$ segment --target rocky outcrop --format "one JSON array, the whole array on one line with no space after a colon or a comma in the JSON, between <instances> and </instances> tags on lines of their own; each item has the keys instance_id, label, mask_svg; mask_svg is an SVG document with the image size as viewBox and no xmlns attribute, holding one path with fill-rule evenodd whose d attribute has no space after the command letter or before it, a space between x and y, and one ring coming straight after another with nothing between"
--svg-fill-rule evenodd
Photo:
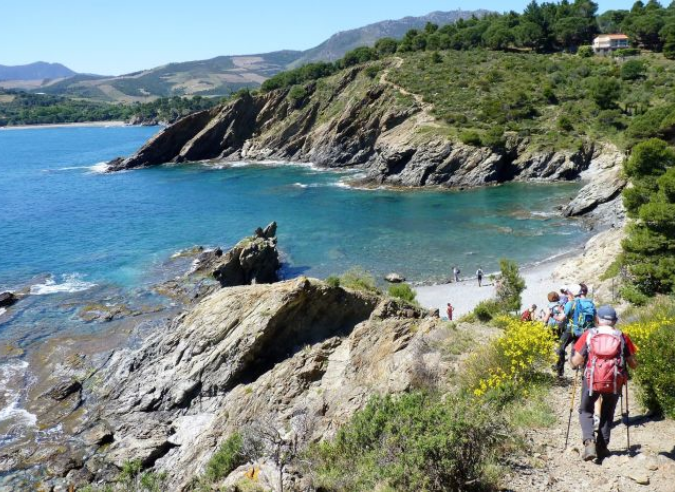
<instances>
[{"instance_id":1,"label":"rocky outcrop","mask_svg":"<svg viewBox=\"0 0 675 492\"><path fill-rule=\"evenodd\" d=\"M369 294L350 291L305 278L273 284L236 287L218 290L151 338L137 350L129 349L115 353L101 378L104 384L97 392L102 402L100 413L94 412L84 435L91 449L87 454L90 460L97 460L98 473L104 475L109 467L133 460L169 472L171 490L182 490L191 478L201 473L205 464L221 442L233 432L256 422L270 422L279 429L293 429L292 422L300 417L311 423L311 432L302 438L311 441L330 435L375 392L396 392L408 389L431 369L443 370L439 354L426 349L425 334L437 327L438 319L424 318L420 310Z\"/></svg>"},{"instance_id":2,"label":"rocky outcrop","mask_svg":"<svg viewBox=\"0 0 675 492\"><path fill-rule=\"evenodd\" d=\"M296 100L286 89L253 96L246 94L226 105L186 117L161 132L133 156L110 163L110 171L157 165L170 162L210 160L259 160L272 159L313 163L327 167L357 167L365 171L358 184L415 187L425 186L466 187L490 185L512 180L572 180L593 166L593 161L623 158L589 143L577 151L539 151L530 148L528 139L510 135L504 149L469 146L450 139L446 128L429 113L429 108L417 97L400 97L410 94L383 79L379 82L369 79L356 68L322 82L321 91L314 82L304 87L305 96Z\"/></svg>"},{"instance_id":3,"label":"rocky outcrop","mask_svg":"<svg viewBox=\"0 0 675 492\"><path fill-rule=\"evenodd\" d=\"M279 280L277 273L280 267L279 256L277 249L276 231L277 223L272 223L264 229L257 229L254 236L242 240L226 254L218 260L217 265L213 270L213 277L224 287L275 282Z\"/></svg>"},{"instance_id":4,"label":"rocky outcrop","mask_svg":"<svg viewBox=\"0 0 675 492\"><path fill-rule=\"evenodd\" d=\"M14 305L18 300L17 296L11 292L4 292L0 293L0 307L8 307Z\"/></svg>"}]
</instances>

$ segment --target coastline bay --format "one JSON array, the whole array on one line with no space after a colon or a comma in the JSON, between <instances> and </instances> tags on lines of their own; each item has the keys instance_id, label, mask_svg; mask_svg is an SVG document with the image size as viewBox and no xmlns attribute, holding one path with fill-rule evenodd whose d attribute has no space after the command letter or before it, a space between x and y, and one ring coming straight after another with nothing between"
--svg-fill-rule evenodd
<instances>
[{"instance_id":1,"label":"coastline bay","mask_svg":"<svg viewBox=\"0 0 675 492\"><path fill-rule=\"evenodd\" d=\"M444 281L455 263L469 276L479 265L488 271L495 269L500 257L510 257L522 264L533 264L583 243L588 236L578 221L562 218L556 209L574 196L580 187L579 183L551 184L518 183L464 191L428 190L353 189L348 184L354 173L323 171L308 165L286 165L279 162L175 165L110 175L101 173L101 163L117 155L129 155L158 129L145 127L114 128L59 128L0 133L0 193L4 213L0 219L2 249L11 253L0 259L0 289L27 289L36 299L18 317L0 319L0 337L16 338L21 324L41 318L64 319L64 327L72 323L72 314L44 313L57 297L59 302L100 291L136 292L170 273L163 266L174 252L196 245L229 247L256 227L277 220L286 278L303 274L321 278L359 265L379 276L397 270L412 281Z\"/></svg>"}]
</instances>

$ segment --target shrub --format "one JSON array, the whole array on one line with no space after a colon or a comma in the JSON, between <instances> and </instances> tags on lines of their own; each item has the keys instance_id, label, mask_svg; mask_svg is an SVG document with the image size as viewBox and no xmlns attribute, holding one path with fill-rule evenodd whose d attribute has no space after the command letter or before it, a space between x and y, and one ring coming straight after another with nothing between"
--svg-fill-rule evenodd
<instances>
[{"instance_id":1,"label":"shrub","mask_svg":"<svg viewBox=\"0 0 675 492\"><path fill-rule=\"evenodd\" d=\"M514 318L505 320L506 327L503 335L489 344L482 347L468 359L463 376L464 388L479 397L487 397L494 400L499 404L507 403L520 393L527 390L528 386L534 379L539 368L547 366L554 358L553 349L556 341L551 331L542 323L523 322Z\"/></svg>"},{"instance_id":2,"label":"shrub","mask_svg":"<svg viewBox=\"0 0 675 492\"><path fill-rule=\"evenodd\" d=\"M577 53L578 56L584 58L589 58L594 56L594 53L591 45L583 45L578 48Z\"/></svg>"},{"instance_id":3,"label":"shrub","mask_svg":"<svg viewBox=\"0 0 675 492\"><path fill-rule=\"evenodd\" d=\"M402 283L400 284L395 284L390 286L388 290L389 295L392 297L398 298L411 303L416 301L416 293L408 284Z\"/></svg>"},{"instance_id":4,"label":"shrub","mask_svg":"<svg viewBox=\"0 0 675 492\"><path fill-rule=\"evenodd\" d=\"M574 127L570 118L566 115L561 115L558 119L557 124L558 128L563 131L571 131L575 128Z\"/></svg>"},{"instance_id":5,"label":"shrub","mask_svg":"<svg viewBox=\"0 0 675 492\"><path fill-rule=\"evenodd\" d=\"M621 78L624 80L636 80L644 78L646 71L646 67L644 62L640 60L630 60L625 62L621 68Z\"/></svg>"},{"instance_id":6,"label":"shrub","mask_svg":"<svg viewBox=\"0 0 675 492\"><path fill-rule=\"evenodd\" d=\"M308 94L306 88L301 85L295 85L289 90L288 96L295 104L301 101L306 98Z\"/></svg>"},{"instance_id":7,"label":"shrub","mask_svg":"<svg viewBox=\"0 0 675 492\"><path fill-rule=\"evenodd\" d=\"M454 396L444 398L418 392L395 396L373 397L362 411L356 413L348 424L340 429L333 441L320 444L311 450L310 457L315 474L315 487L330 490L364 490L435 491L480 489L485 478L481 470L498 443L505 425L502 419L471 401Z\"/></svg>"},{"instance_id":8,"label":"shrub","mask_svg":"<svg viewBox=\"0 0 675 492\"><path fill-rule=\"evenodd\" d=\"M496 300L485 300L487 301L482 301L474 308L473 313L478 321L485 323L489 322L503 310Z\"/></svg>"},{"instance_id":9,"label":"shrub","mask_svg":"<svg viewBox=\"0 0 675 492\"><path fill-rule=\"evenodd\" d=\"M675 419L675 373L672 369L672 362L675 358L675 345L673 341L675 334L675 318L668 319L654 319L650 321L633 323L622 327L623 331L632 337L639 350L639 366L634 372L634 378L640 389L639 396L643 404L650 410L661 413L671 419Z\"/></svg>"},{"instance_id":10,"label":"shrub","mask_svg":"<svg viewBox=\"0 0 675 492\"><path fill-rule=\"evenodd\" d=\"M338 276L332 275L325 279L325 283L332 287L340 287L340 279Z\"/></svg>"},{"instance_id":11,"label":"shrub","mask_svg":"<svg viewBox=\"0 0 675 492\"><path fill-rule=\"evenodd\" d=\"M466 131L461 133L460 133L459 137L461 142L467 145L478 147L482 146L482 141L480 136L477 132L473 131Z\"/></svg>"},{"instance_id":12,"label":"shrub","mask_svg":"<svg viewBox=\"0 0 675 492\"><path fill-rule=\"evenodd\" d=\"M361 267L355 267L344 273L340 278L340 285L345 288L366 292L379 293L379 290L376 285L375 278Z\"/></svg>"},{"instance_id":13,"label":"shrub","mask_svg":"<svg viewBox=\"0 0 675 492\"><path fill-rule=\"evenodd\" d=\"M211 458L206 466L206 478L212 483L225 477L238 467L245 463L246 461L242 453L243 445L243 438L239 433L235 433L226 440Z\"/></svg>"},{"instance_id":14,"label":"shrub","mask_svg":"<svg viewBox=\"0 0 675 492\"><path fill-rule=\"evenodd\" d=\"M611 56L618 57L622 57L635 56L640 55L640 49L636 48L622 48L624 49L619 49L613 52Z\"/></svg>"},{"instance_id":15,"label":"shrub","mask_svg":"<svg viewBox=\"0 0 675 492\"><path fill-rule=\"evenodd\" d=\"M368 78L373 79L377 76L380 71L380 67L377 65L369 65L364 71L364 73Z\"/></svg>"},{"instance_id":16,"label":"shrub","mask_svg":"<svg viewBox=\"0 0 675 492\"><path fill-rule=\"evenodd\" d=\"M498 301L505 311L515 311L521 308L521 295L526 286L524 279L520 276L518 264L511 260L503 259L499 261L501 274L499 282L497 286L497 295Z\"/></svg>"}]
</instances>

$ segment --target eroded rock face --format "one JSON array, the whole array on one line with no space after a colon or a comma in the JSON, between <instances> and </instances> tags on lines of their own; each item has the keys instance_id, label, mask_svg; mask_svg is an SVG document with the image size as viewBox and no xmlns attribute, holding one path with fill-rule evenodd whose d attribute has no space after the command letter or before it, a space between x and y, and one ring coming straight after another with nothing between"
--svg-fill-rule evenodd
<instances>
[{"instance_id":1,"label":"eroded rock face","mask_svg":"<svg viewBox=\"0 0 675 492\"><path fill-rule=\"evenodd\" d=\"M302 278L276 284L235 287L218 290L144 344L140 349L119 351L114 355L102 378L105 382L98 396L102 401L100 417L93 417L85 434L90 445L106 442L95 457L116 466L133 459L168 472L172 490L181 490L191 478L199 474L217 446L233 432L259 419L273 422L281 428L287 427L292 419L301 414L312 421L311 440L329 436L375 393L406 391L418 375L419 364L441 365L441 360L419 348L423 336L440 322L427 317L419 310L371 295L329 286L319 281Z\"/></svg>"},{"instance_id":2,"label":"eroded rock face","mask_svg":"<svg viewBox=\"0 0 675 492\"><path fill-rule=\"evenodd\" d=\"M470 146L449 139L425 106L413 99L401 101L398 89L382 83L364 91L361 86L363 76L357 68L345 72L327 96L326 89L318 92L314 83L305 87L306 97L299 101L291 99L285 89L255 96L245 95L221 107L188 116L163 130L132 157L110 162L110 171L158 165L164 163L214 159L223 160L254 160L274 159L312 163L327 167L359 167L365 171L358 184L414 187L426 186L467 187L483 186L514 180L564 180L575 179L598 159L612 159L614 154L603 155L603 148L596 148L590 144L580 150L554 152L528 150L527 141L513 135L508 138L506 148L497 150Z\"/></svg>"},{"instance_id":3,"label":"eroded rock face","mask_svg":"<svg viewBox=\"0 0 675 492\"><path fill-rule=\"evenodd\" d=\"M4 292L0 293L0 307L8 307L14 305L18 300L18 298L11 292Z\"/></svg>"}]
</instances>

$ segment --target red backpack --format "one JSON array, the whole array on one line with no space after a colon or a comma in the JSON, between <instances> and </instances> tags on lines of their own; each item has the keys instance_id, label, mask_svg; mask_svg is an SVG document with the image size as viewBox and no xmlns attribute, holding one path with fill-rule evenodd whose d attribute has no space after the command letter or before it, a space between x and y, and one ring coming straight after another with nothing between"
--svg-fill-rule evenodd
<instances>
[{"instance_id":1,"label":"red backpack","mask_svg":"<svg viewBox=\"0 0 675 492\"><path fill-rule=\"evenodd\" d=\"M614 329L594 329L589 330L587 337L588 360L585 372L587 387L591 396L594 392L619 394L627 378L625 367L624 354L625 341L622 333Z\"/></svg>"}]
</instances>

